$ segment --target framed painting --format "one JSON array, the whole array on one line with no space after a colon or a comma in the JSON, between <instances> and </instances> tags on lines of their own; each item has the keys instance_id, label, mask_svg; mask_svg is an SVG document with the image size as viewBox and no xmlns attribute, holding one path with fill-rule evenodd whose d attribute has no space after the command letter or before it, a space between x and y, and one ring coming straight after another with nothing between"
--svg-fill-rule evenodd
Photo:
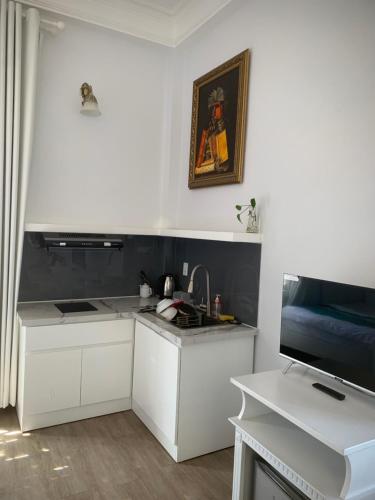
<instances>
[{"instance_id":1,"label":"framed painting","mask_svg":"<svg viewBox=\"0 0 375 500\"><path fill-rule=\"evenodd\" d=\"M194 81L193 89L192 115L189 176L189 189L226 184L241 183L243 179L244 155L247 111L250 58L250 51L246 50Z\"/></svg>"}]
</instances>

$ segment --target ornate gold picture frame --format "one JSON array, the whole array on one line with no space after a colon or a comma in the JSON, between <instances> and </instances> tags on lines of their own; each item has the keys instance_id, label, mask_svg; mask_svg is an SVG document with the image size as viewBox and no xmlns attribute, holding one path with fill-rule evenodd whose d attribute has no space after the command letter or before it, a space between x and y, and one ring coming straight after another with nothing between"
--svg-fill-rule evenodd
<instances>
[{"instance_id":1,"label":"ornate gold picture frame","mask_svg":"<svg viewBox=\"0 0 375 500\"><path fill-rule=\"evenodd\" d=\"M188 184L190 189L243 182L243 175L248 95L249 70L250 65L250 50L245 50L193 82L192 117L190 151L189 182Z\"/></svg>"}]
</instances>

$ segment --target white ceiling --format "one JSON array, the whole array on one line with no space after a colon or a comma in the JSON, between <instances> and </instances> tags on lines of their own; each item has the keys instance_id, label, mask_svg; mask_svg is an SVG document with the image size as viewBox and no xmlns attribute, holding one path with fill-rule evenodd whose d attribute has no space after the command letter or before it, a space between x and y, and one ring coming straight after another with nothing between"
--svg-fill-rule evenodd
<instances>
[{"instance_id":1,"label":"white ceiling","mask_svg":"<svg viewBox=\"0 0 375 500\"><path fill-rule=\"evenodd\" d=\"M183 8L184 4L186 4L189 2L186 0L131 0L136 4L143 5L152 9L158 10L170 16L173 16L177 14L179 10Z\"/></svg>"},{"instance_id":2,"label":"white ceiling","mask_svg":"<svg viewBox=\"0 0 375 500\"><path fill-rule=\"evenodd\" d=\"M47 11L78 19L165 45L175 47L206 22L232 0L21 0L22 3L41 8Z\"/></svg>"}]
</instances>

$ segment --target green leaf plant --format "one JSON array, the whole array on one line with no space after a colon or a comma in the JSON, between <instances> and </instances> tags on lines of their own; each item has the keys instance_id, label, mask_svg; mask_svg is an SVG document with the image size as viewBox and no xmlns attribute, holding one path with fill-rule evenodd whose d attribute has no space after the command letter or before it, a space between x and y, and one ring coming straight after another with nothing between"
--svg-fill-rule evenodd
<instances>
[{"instance_id":1,"label":"green leaf plant","mask_svg":"<svg viewBox=\"0 0 375 500\"><path fill-rule=\"evenodd\" d=\"M238 205L240 204L235 205L236 210L240 212L240 213L237 214L237 218L240 223L243 223L242 219L241 221L241 216L246 212L250 212L250 208L255 209L256 205L256 201L255 198L251 198L250 201L250 203L245 205Z\"/></svg>"}]
</instances>

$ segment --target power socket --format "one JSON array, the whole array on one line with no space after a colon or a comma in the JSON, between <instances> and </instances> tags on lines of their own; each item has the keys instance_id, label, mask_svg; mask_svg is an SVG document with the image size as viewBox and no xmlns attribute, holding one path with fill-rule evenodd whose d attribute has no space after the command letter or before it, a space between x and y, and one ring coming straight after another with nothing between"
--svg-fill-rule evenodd
<instances>
[{"instance_id":1,"label":"power socket","mask_svg":"<svg viewBox=\"0 0 375 500\"><path fill-rule=\"evenodd\" d=\"M184 262L183 265L183 270L182 272L183 276L188 276L188 272L189 264L186 262Z\"/></svg>"}]
</instances>

